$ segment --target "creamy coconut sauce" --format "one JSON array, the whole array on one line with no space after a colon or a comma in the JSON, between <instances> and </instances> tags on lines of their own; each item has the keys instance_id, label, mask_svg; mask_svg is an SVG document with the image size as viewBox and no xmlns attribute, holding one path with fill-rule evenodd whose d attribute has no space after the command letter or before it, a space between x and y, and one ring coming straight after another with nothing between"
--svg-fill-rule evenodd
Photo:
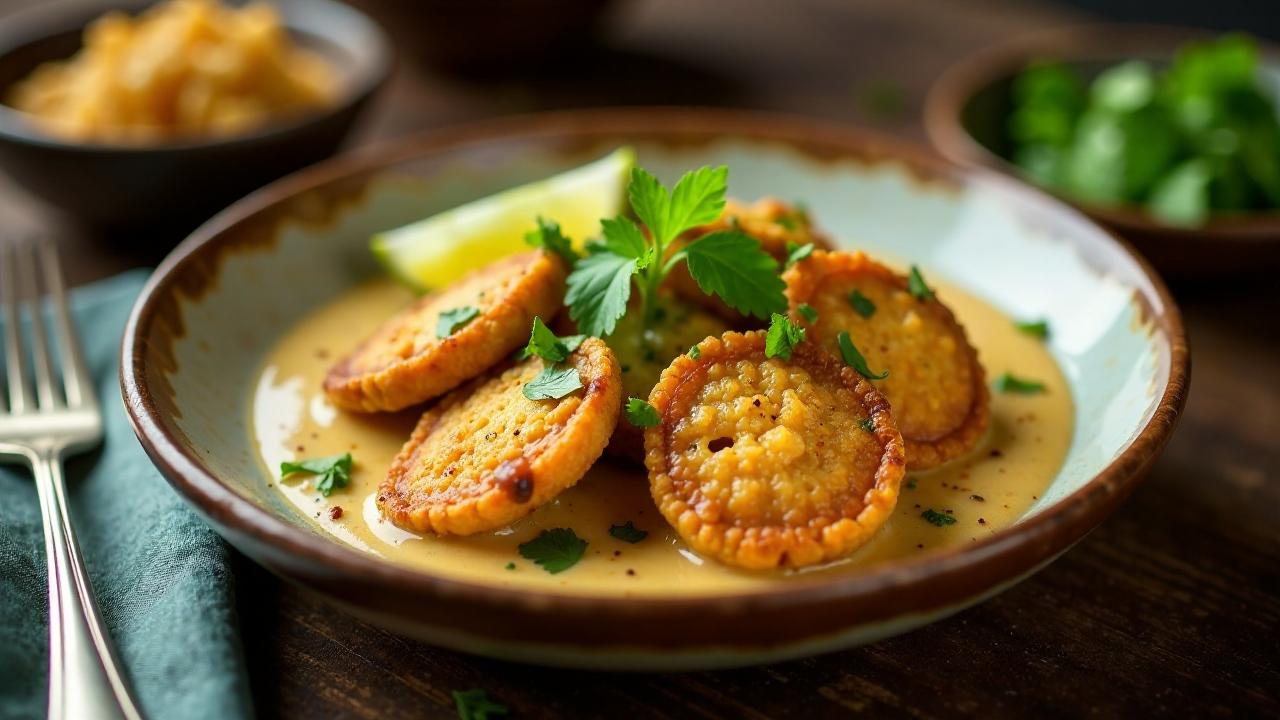
<instances>
[{"instance_id":1,"label":"creamy coconut sauce","mask_svg":"<svg viewBox=\"0 0 1280 720\"><path fill-rule=\"evenodd\" d=\"M576 486L506 529L465 537L424 537L404 531L381 518L375 503L377 487L391 461L409 435L420 411L389 415L359 415L337 410L325 400L320 384L330 364L411 299L409 293L387 280L359 286L306 318L281 339L268 355L254 392L251 412L254 441L274 488L321 531L374 556L450 578L512 587L597 595L699 595L746 591L785 581L791 573L740 571L698 556L686 547L653 506L644 469L601 460ZM1047 393L1036 395L991 394L991 432L973 455L929 472L908 474L894 515L872 541L845 560L799 572L844 575L871 564L977 541L1015 522L1044 491L1061 466L1071 439L1074 411L1064 377L1042 342L1019 332L1009 318L987 304L949 285L938 283L938 293L965 326L990 379L1007 371L1046 383ZM590 544L581 563L555 576L518 555L517 546L554 527L569 527ZM355 461L350 485L325 498L313 489L312 476L297 475L278 481L280 462L349 452ZM609 526L628 521L650 534L641 543L629 544L609 536ZM921 518L928 509L956 518L954 524L938 527Z\"/></svg>"}]
</instances>

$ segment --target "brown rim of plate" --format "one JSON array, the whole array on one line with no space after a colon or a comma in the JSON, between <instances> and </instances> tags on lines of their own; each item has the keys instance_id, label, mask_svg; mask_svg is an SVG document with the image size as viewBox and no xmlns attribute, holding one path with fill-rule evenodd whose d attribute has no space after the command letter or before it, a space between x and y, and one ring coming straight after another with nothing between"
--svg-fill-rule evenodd
<instances>
[{"instance_id":1,"label":"brown rim of plate","mask_svg":"<svg viewBox=\"0 0 1280 720\"><path fill-rule=\"evenodd\" d=\"M969 133L960 119L964 106L981 90L1013 74L1034 58L1055 58L1069 63L1090 61L1117 62L1123 58L1168 59L1179 44L1189 41L1211 39L1225 33L1196 28L1150 24L1100 23L1067 26L1035 31L987 47L949 66L933 83L926 94L923 116L927 137L940 154L957 164L987 167L1034 185L1018 167L981 144ZM1165 236L1185 240L1209 234L1247 243L1275 243L1280 237L1280 210L1212 216L1200 226L1189 228L1157 222L1139 208L1131 206L1109 206L1080 203L1035 186L1039 190L1127 231L1158 232ZM1280 67L1280 47L1255 37L1263 61Z\"/></svg>"},{"instance_id":2,"label":"brown rim of plate","mask_svg":"<svg viewBox=\"0 0 1280 720\"><path fill-rule=\"evenodd\" d=\"M1128 244L1047 195L988 170L964 170L907 143L829 122L779 114L700 108L617 108L515 116L434 131L315 165L261 189L214 217L180 244L149 279L133 309L123 334L120 379L125 408L143 448L172 485L226 532L257 544L257 557L312 578L351 604L367 589L434 597L459 605L512 609L543 616L590 611L616 619L677 616L682 613L736 615L837 601L843 617L858 607L883 608L889 616L944 608L985 593L1047 563L1100 523L1136 486L1171 435L1185 401L1189 378L1189 349L1181 316L1163 282ZM1082 487L1039 514L972 544L928 553L838 578L796 576L759 592L703 597L603 597L507 588L438 577L381 561L334 541L316 542L316 535L241 496L204 467L198 455L164 425L159 404L145 378L164 369L150 367L146 343L155 322L173 309L174 295L200 296L184 271L194 271L199 283L213 282L206 265L234 244L232 228L302 191L430 153L511 141L565 150L617 141L624 136L630 141L662 141L673 147L730 138L783 145L818 162L894 163L924 181L953 186L975 184L999 188L1015 206L1032 206L1056 214L1060 222L1086 225L1113 243L1084 243L1076 248L1095 269L1101 255L1121 255L1134 264L1135 301L1141 313L1169 339L1169 376L1151 416L1121 454ZM873 597L884 592L898 598L906 588L928 581L931 590L904 606L886 608Z\"/></svg>"}]
</instances>

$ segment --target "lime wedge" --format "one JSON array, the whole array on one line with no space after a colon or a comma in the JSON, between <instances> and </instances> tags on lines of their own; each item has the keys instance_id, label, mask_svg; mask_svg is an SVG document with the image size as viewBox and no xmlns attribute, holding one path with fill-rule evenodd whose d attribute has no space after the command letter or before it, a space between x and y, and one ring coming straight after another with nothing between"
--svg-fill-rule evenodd
<instances>
[{"instance_id":1,"label":"lime wedge","mask_svg":"<svg viewBox=\"0 0 1280 720\"><path fill-rule=\"evenodd\" d=\"M445 286L467 272L485 265L501 257L528 249L523 236L536 227L536 218L541 216L559 223L563 233L580 247L586 238L598 233L600 219L615 217L622 209L626 185L635 162L635 151L624 146L597 161L554 176L479 199L405 226L374 235L370 243L373 254L394 276L418 290Z\"/></svg>"}]
</instances>

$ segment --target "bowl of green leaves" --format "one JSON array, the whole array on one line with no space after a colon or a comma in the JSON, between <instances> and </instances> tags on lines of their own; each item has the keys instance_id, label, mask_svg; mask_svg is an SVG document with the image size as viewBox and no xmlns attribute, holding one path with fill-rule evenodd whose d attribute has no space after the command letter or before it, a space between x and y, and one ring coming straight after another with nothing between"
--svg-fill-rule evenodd
<instances>
[{"instance_id":1,"label":"bowl of green leaves","mask_svg":"<svg viewBox=\"0 0 1280 720\"><path fill-rule=\"evenodd\" d=\"M1122 25L1097 25L1057 29L1019 38L979 53L950 68L931 89L926 105L926 127L933 145L952 160L994 167L1070 201L1135 245L1162 270L1181 277L1217 275L1280 267L1280 51L1244 34L1213 35L1191 29Z\"/></svg>"}]
</instances>

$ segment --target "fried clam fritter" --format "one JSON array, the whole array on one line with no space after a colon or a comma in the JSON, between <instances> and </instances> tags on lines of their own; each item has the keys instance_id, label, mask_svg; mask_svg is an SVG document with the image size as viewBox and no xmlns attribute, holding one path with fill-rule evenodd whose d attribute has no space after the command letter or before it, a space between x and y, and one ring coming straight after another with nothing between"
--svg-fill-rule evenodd
<instances>
[{"instance_id":1,"label":"fried clam fritter","mask_svg":"<svg viewBox=\"0 0 1280 720\"><path fill-rule=\"evenodd\" d=\"M687 352L697 343L710 336L718 336L731 328L720 318L676 297L665 297L658 305L658 315L646 330L642 325L641 310L637 307L622 318L607 342L617 355L622 371L623 397L648 398L661 374L676 356ZM644 462L643 431L624 420L619 422L606 451L607 455L640 464Z\"/></svg>"},{"instance_id":2,"label":"fried clam fritter","mask_svg":"<svg viewBox=\"0 0 1280 720\"><path fill-rule=\"evenodd\" d=\"M989 396L977 354L950 310L929 292L926 298L911 294L909 280L860 253L830 253L818 251L784 273L793 320L808 326L808 339L839 355L838 335L846 331L874 373L888 370L889 376L874 383L892 404L894 418L905 440L909 469L920 470L936 466L971 451L985 435L989 420ZM818 313L813 323L796 310L805 303Z\"/></svg>"},{"instance_id":3,"label":"fried clam fritter","mask_svg":"<svg viewBox=\"0 0 1280 720\"><path fill-rule=\"evenodd\" d=\"M884 397L864 378L812 343L800 342L789 360L766 358L764 331L710 337L699 344L699 359L681 354L663 373L650 398L662 421L645 432L646 460L653 498L663 515L693 549L732 565L752 569L806 566L844 556L867 541L886 522L895 505L905 466L903 445Z\"/></svg>"},{"instance_id":4,"label":"fried clam fritter","mask_svg":"<svg viewBox=\"0 0 1280 720\"><path fill-rule=\"evenodd\" d=\"M749 206L731 199L727 201L718 221L691 230L673 244L672 252L677 251L686 244L713 232L735 228L758 240L762 248L776 260L781 268L787 259L789 243L800 245L813 244L816 248L829 249L833 246L827 237L814 229L807 212L788 205L775 198L762 198ZM684 266L680 265L671 272L667 281L672 289L687 300L701 306L723 318L736 327L745 328L759 323L745 317L718 298L704 293Z\"/></svg>"},{"instance_id":5,"label":"fried clam fritter","mask_svg":"<svg viewBox=\"0 0 1280 720\"><path fill-rule=\"evenodd\" d=\"M506 526L575 484L600 456L617 422L620 410L621 378L616 358L604 342L588 337L566 362L577 370L582 387L560 399L530 400L523 393L523 387L544 369L544 361L535 357L501 368L453 392L427 411L394 461L379 489L377 503L383 514L400 527L418 532L465 535Z\"/></svg>"},{"instance_id":6,"label":"fried clam fritter","mask_svg":"<svg viewBox=\"0 0 1280 720\"><path fill-rule=\"evenodd\" d=\"M562 260L550 253L535 251L507 257L470 274L449 287L427 295L379 327L347 357L331 368L323 386L332 403L345 409L366 412L399 410L435 397L482 373L527 341L533 317L552 318L559 309L564 295L567 270Z\"/></svg>"}]
</instances>

